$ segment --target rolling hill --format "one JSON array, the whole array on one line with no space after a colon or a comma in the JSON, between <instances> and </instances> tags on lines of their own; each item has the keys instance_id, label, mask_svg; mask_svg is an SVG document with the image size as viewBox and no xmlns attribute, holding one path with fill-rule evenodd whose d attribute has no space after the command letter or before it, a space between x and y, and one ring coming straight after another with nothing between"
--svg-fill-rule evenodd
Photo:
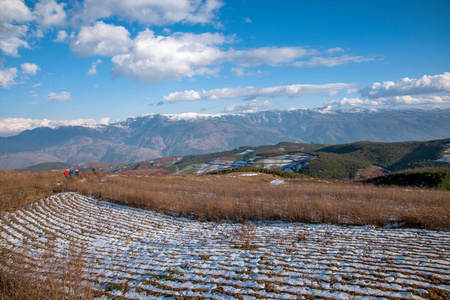
<instances>
[{"instance_id":1,"label":"rolling hill","mask_svg":"<svg viewBox=\"0 0 450 300\"><path fill-rule=\"evenodd\" d=\"M184 173L191 174L224 173L247 171L261 171L283 176L291 176L282 172L296 173L306 175L310 177L330 179L353 179L362 180L395 171L423 168L450 168L450 162L440 160L450 148L450 139L442 139L422 142L398 142L394 143L362 142L334 145L295 143L284 142L274 145L267 145L254 147L246 146L231 150L206 154L192 155L181 157L169 157L130 164L111 170L112 173L149 174Z\"/></svg>"}]
</instances>

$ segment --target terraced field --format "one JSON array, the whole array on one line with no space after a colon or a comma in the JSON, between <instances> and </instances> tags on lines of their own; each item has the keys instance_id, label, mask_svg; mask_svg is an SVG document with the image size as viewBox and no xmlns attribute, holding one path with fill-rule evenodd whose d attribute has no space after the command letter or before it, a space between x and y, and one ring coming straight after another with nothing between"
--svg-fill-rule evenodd
<instances>
[{"instance_id":1,"label":"terraced field","mask_svg":"<svg viewBox=\"0 0 450 300\"><path fill-rule=\"evenodd\" d=\"M414 229L386 229L371 227L349 227L276 222L239 224L203 222L108 203L73 193L62 193L40 201L4 216L0 221L0 247L20 255L30 265L41 267L46 247L52 242L55 257L63 256L73 244L84 252L86 282L90 282L99 298L154 299L162 298L229 299L376 299L389 298L412 299L444 299L450 295L450 233L446 231L434 231Z\"/></svg>"}]
</instances>

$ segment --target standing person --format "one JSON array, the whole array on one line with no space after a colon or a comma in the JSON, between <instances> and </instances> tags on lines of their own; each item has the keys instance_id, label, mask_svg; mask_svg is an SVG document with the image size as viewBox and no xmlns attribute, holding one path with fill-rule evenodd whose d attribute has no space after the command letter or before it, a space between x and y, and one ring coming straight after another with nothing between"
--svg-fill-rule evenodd
<instances>
[{"instance_id":1,"label":"standing person","mask_svg":"<svg viewBox=\"0 0 450 300\"><path fill-rule=\"evenodd\" d=\"M65 170L64 175L67 179L69 175L69 171L67 170Z\"/></svg>"}]
</instances>

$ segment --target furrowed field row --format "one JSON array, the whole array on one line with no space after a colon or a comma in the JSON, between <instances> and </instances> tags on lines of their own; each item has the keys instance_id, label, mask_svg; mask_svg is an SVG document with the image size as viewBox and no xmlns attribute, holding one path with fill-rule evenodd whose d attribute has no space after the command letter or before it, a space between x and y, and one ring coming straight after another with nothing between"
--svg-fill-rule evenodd
<instances>
[{"instance_id":1,"label":"furrowed field row","mask_svg":"<svg viewBox=\"0 0 450 300\"><path fill-rule=\"evenodd\" d=\"M14 257L16 265L27 260L31 267L41 270L40 259L43 254L62 258L70 251L70 247L83 248L84 280L90 281L98 297L105 295L109 297L121 296L127 299L152 299L160 297L196 297L210 299L226 299L243 297L247 299L263 298L292 299L309 296L320 297L324 299L340 299L374 297L413 299L428 298L434 290L445 296L450 292L450 234L447 230L435 231L420 229L385 229L373 226L343 226L278 222L261 222L240 224L228 222L204 222L108 203L74 193L61 193L31 204L5 215L0 221L0 243L3 249L18 253ZM12 267L6 260L1 263L3 269ZM45 248L52 244L52 254L47 253ZM50 273L58 274L63 264Z\"/></svg>"}]
</instances>

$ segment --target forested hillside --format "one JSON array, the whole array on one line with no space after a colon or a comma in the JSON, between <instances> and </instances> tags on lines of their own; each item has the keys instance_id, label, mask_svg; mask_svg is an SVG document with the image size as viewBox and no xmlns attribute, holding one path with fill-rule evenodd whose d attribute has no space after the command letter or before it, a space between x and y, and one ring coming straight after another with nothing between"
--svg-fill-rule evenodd
<instances>
[{"instance_id":1,"label":"forested hillside","mask_svg":"<svg viewBox=\"0 0 450 300\"><path fill-rule=\"evenodd\" d=\"M450 165L449 163L436 161L442 157L450 142L450 139L421 142L379 143L373 142L359 142L348 144L328 146L315 152L317 159L311 160L309 165L301 171L303 174L323 178L351 178L355 177L359 169L366 168L372 165L376 165L391 171L428 167L441 167Z\"/></svg>"}]
</instances>

